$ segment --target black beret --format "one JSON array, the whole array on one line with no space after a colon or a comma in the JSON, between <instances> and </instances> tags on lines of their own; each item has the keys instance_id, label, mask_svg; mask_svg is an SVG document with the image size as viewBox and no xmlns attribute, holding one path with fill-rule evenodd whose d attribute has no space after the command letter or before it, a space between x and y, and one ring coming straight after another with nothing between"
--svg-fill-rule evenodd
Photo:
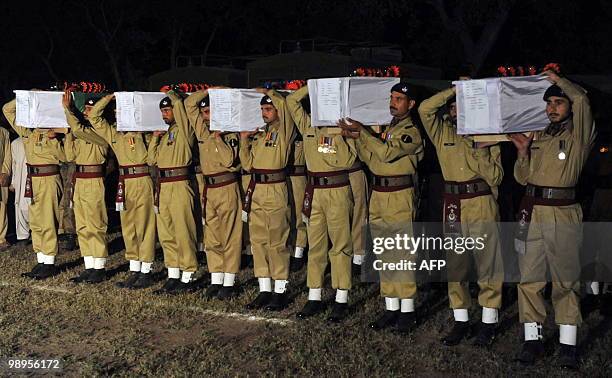
<instances>
[{"instance_id":1,"label":"black beret","mask_svg":"<svg viewBox=\"0 0 612 378\"><path fill-rule=\"evenodd\" d=\"M95 97L89 97L85 102L85 106L92 106L96 104L98 102L99 98Z\"/></svg>"},{"instance_id":2,"label":"black beret","mask_svg":"<svg viewBox=\"0 0 612 378\"><path fill-rule=\"evenodd\" d=\"M209 107L210 105L209 96L204 97L199 103L199 107L202 108Z\"/></svg>"},{"instance_id":3,"label":"black beret","mask_svg":"<svg viewBox=\"0 0 612 378\"><path fill-rule=\"evenodd\" d=\"M543 98L544 101L546 101L551 97L553 96L558 97L563 97L569 100L571 100L569 98L561 88L555 84L552 84L545 92Z\"/></svg>"},{"instance_id":4,"label":"black beret","mask_svg":"<svg viewBox=\"0 0 612 378\"><path fill-rule=\"evenodd\" d=\"M401 83L401 82L396 84L392 87L390 92L395 92L408 96L408 85L405 83Z\"/></svg>"},{"instance_id":5,"label":"black beret","mask_svg":"<svg viewBox=\"0 0 612 378\"><path fill-rule=\"evenodd\" d=\"M266 95L263 97L262 98L260 102L260 105L273 105L272 100L268 95Z\"/></svg>"},{"instance_id":6,"label":"black beret","mask_svg":"<svg viewBox=\"0 0 612 378\"><path fill-rule=\"evenodd\" d=\"M159 105L160 109L168 107L172 107L172 102L170 98L169 97L165 97L160 101Z\"/></svg>"}]
</instances>

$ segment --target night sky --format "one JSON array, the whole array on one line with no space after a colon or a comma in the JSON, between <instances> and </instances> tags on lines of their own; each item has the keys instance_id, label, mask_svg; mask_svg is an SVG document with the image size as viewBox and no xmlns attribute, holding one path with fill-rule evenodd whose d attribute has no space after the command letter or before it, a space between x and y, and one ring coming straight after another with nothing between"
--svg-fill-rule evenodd
<instances>
[{"instance_id":1,"label":"night sky","mask_svg":"<svg viewBox=\"0 0 612 378\"><path fill-rule=\"evenodd\" d=\"M46 87L55 80L102 81L112 89L143 89L147 76L171 68L177 56L207 54L207 64L243 68L250 59L278 53L280 40L322 38L343 41L397 44L403 49L403 61L441 68L446 78L452 78L469 59L458 33L447 28L434 1L280 1L177 1L81 1L60 0L3 2L1 6L4 35L2 39L2 93L5 98L16 88ZM460 14L470 39L478 43L488 23L503 8L508 10L497 36L492 38L491 47L476 72L480 76L491 76L499 64L534 64L540 67L552 61L561 63L565 73L609 74L612 57L612 45L607 40L612 34L612 9L608 1L579 1L526 0L486 1L482 0L452 1L443 1L445 10L451 19Z\"/></svg>"}]
</instances>

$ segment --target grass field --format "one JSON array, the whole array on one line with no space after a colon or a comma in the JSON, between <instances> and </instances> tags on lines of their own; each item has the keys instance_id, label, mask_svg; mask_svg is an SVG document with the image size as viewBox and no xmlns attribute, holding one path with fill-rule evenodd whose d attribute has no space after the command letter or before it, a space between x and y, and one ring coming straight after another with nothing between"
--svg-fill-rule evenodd
<instances>
[{"instance_id":1,"label":"grass field","mask_svg":"<svg viewBox=\"0 0 612 378\"><path fill-rule=\"evenodd\" d=\"M507 304L500 315L501 333L493 346L487 349L475 348L470 341L456 347L443 347L438 340L451 325L451 315L444 293L420 293L419 306L423 319L417 330L409 335L370 331L366 326L378 315L382 305L376 285L359 284L350 294L351 316L341 325L327 325L324 315L304 321L294 318L307 299L304 270L290 277L292 305L281 313L249 312L243 308L258 292L250 269L242 270L238 277L243 293L237 298L227 302L203 299L202 291L170 297L153 295L152 291L163 284L164 272L161 262L155 264L159 282L154 288L141 291L129 291L116 288L113 283L126 277L127 265L123 258L121 235L111 234L110 280L98 285L71 284L68 280L82 269L78 251L60 253L58 261L64 270L59 276L43 281L33 281L20 277L20 273L31 269L34 259L31 247L14 247L0 256L0 357L62 358L65 374L72 376L184 376L203 375L226 376L285 375L313 376L318 375L347 376L432 375L486 376L499 375L561 375L610 376L612 372L612 320L601 317L597 310L588 315L579 333L582 364L578 373L558 369L555 365L558 333L550 321L545 330L547 357L533 367L525 368L513 361L521 343L522 329L518 323L516 302ZM198 276L208 277L203 266ZM326 296L330 302L333 294L330 289ZM474 309L471 318L480 319ZM9 375L8 371L0 371L0 375Z\"/></svg>"}]
</instances>

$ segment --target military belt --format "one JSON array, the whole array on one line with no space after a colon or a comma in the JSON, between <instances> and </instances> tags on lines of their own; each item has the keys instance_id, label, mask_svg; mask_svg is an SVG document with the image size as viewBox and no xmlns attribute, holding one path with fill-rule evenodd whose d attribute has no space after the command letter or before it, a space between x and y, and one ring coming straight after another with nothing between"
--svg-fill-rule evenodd
<instances>
[{"instance_id":1,"label":"military belt","mask_svg":"<svg viewBox=\"0 0 612 378\"><path fill-rule=\"evenodd\" d=\"M204 176L206 186L222 186L237 181L237 174L233 172L224 172L219 174L207 175Z\"/></svg>"},{"instance_id":2,"label":"military belt","mask_svg":"<svg viewBox=\"0 0 612 378\"><path fill-rule=\"evenodd\" d=\"M462 195L463 194L474 194L485 193L490 192L490 187L484 180L479 179L466 182L445 182L445 193L448 194Z\"/></svg>"},{"instance_id":3,"label":"military belt","mask_svg":"<svg viewBox=\"0 0 612 378\"><path fill-rule=\"evenodd\" d=\"M189 167L179 167L177 168L169 168L165 169L163 168L159 168L160 179L161 178L171 178L183 176L187 176L192 173L192 169Z\"/></svg>"},{"instance_id":4,"label":"military belt","mask_svg":"<svg viewBox=\"0 0 612 378\"><path fill-rule=\"evenodd\" d=\"M286 174L284 170L253 170L251 174L254 181L259 184L274 183L284 182L286 179Z\"/></svg>"},{"instance_id":5,"label":"military belt","mask_svg":"<svg viewBox=\"0 0 612 378\"><path fill-rule=\"evenodd\" d=\"M412 175L390 176L383 176L373 175L373 186L376 187L390 188L397 187L412 187L414 184Z\"/></svg>"},{"instance_id":6,"label":"military belt","mask_svg":"<svg viewBox=\"0 0 612 378\"><path fill-rule=\"evenodd\" d=\"M572 187L568 188L564 188L544 187L528 184L525 192L526 196L537 198L556 200L554 199L565 200L575 200L575 189Z\"/></svg>"},{"instance_id":7,"label":"military belt","mask_svg":"<svg viewBox=\"0 0 612 378\"><path fill-rule=\"evenodd\" d=\"M76 172L81 173L103 173L104 169L104 165L98 164L100 165L77 165L76 170Z\"/></svg>"},{"instance_id":8,"label":"military belt","mask_svg":"<svg viewBox=\"0 0 612 378\"><path fill-rule=\"evenodd\" d=\"M43 176L59 174L60 172L59 166L55 164L35 165L27 164L27 171L29 175L36 176L38 175Z\"/></svg>"},{"instance_id":9,"label":"military belt","mask_svg":"<svg viewBox=\"0 0 612 378\"><path fill-rule=\"evenodd\" d=\"M149 174L150 170L148 165L144 164L140 165L126 166L120 166L119 169L119 173L121 176L125 176L141 174Z\"/></svg>"}]
</instances>

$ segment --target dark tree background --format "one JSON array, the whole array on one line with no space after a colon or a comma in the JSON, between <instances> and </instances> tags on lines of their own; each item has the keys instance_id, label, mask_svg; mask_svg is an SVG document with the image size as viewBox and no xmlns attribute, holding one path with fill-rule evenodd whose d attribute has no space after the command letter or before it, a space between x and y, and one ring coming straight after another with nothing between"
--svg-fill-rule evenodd
<instances>
[{"instance_id":1,"label":"dark tree background","mask_svg":"<svg viewBox=\"0 0 612 378\"><path fill-rule=\"evenodd\" d=\"M447 77L454 76L457 68L469 63L474 75L488 75L499 64L535 64L540 66L550 61L561 62L566 72L590 74L611 73L612 45L607 40L612 33L612 11L608 1L516 0L454 0L372 1L364 0L342 1L316 0L290 1L276 0L172 1L84 0L26 1L3 2L0 7L3 17L0 75L3 95L8 97L12 89L47 85L56 80L85 80L105 82L114 89L139 89L150 74L173 68L179 56L201 55L204 65L231 64L242 69L248 58L278 53L281 40L316 38L353 42L373 41L402 45L404 61L442 68Z\"/></svg>"}]
</instances>

